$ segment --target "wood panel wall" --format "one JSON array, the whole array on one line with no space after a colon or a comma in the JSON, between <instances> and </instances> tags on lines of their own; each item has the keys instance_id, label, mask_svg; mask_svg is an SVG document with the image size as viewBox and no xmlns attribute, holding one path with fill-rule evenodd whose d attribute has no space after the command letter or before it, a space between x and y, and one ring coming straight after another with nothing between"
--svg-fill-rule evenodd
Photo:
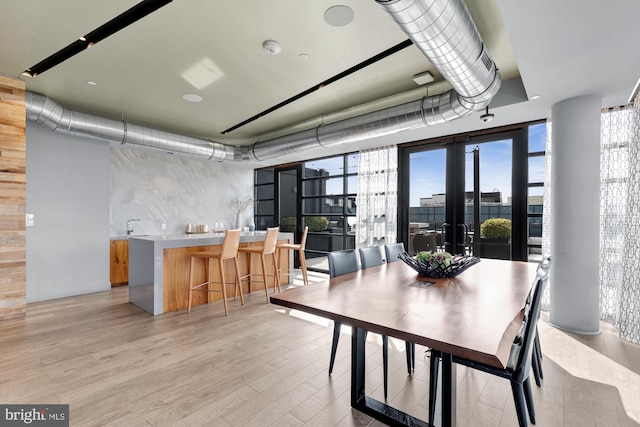
<instances>
[{"instance_id":1,"label":"wood panel wall","mask_svg":"<svg viewBox=\"0 0 640 427\"><path fill-rule=\"evenodd\" d=\"M0 321L25 317L26 313L26 236L25 223L26 201L26 118L25 85L22 81L0 76Z\"/></svg>"}]
</instances>

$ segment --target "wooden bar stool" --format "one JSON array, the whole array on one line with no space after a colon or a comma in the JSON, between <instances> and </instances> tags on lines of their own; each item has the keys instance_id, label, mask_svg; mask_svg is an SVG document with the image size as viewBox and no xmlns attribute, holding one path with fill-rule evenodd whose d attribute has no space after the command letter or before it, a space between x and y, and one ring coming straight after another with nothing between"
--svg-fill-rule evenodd
<instances>
[{"instance_id":1,"label":"wooden bar stool","mask_svg":"<svg viewBox=\"0 0 640 427\"><path fill-rule=\"evenodd\" d=\"M299 244L291 243L277 243L277 251L284 250L289 250L298 251L299 260L302 273L303 277L304 285L308 285L308 280L306 263L305 252L305 248L308 230L308 226L305 226L301 239ZM289 275L291 273L280 273L280 270L278 270L279 274L285 275Z\"/></svg>"},{"instance_id":2,"label":"wooden bar stool","mask_svg":"<svg viewBox=\"0 0 640 427\"><path fill-rule=\"evenodd\" d=\"M266 256L270 254L273 261L274 275L274 293L277 286L279 292L281 292L278 276L278 268L276 256L277 236L278 238L279 227L267 228L264 241L262 245L249 246L239 248L237 251L249 254L249 258L248 262L249 266L249 271L251 271L251 254L259 254L261 257L262 279L264 284L265 294L268 303L269 302L268 291L268 287L266 261ZM249 273L241 278L241 280L249 277L249 282L252 276L256 274Z\"/></svg>"},{"instance_id":3,"label":"wooden bar stool","mask_svg":"<svg viewBox=\"0 0 640 427\"><path fill-rule=\"evenodd\" d=\"M235 298L239 289L241 304L244 305L239 269L239 265L237 255L239 246L240 234L240 229L235 230L227 230L225 236L221 249L205 251L195 252L191 254L190 267L188 308L187 313L191 312L193 291L204 292L222 292L225 315L228 315L227 297L226 288L224 264L225 260L233 259L235 266L235 275L236 279L235 283L234 298ZM206 281L197 285L193 284L196 259L203 259L205 263L206 273ZM217 259L219 267L221 290L210 289L209 284L218 282L212 282L213 270L212 259Z\"/></svg>"}]
</instances>

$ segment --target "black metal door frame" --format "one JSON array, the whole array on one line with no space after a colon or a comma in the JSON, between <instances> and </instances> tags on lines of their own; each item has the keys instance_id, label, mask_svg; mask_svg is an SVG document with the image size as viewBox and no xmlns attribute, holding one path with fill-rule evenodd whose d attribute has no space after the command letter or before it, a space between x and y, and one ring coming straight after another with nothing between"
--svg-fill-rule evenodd
<instances>
[{"instance_id":1,"label":"black metal door frame","mask_svg":"<svg viewBox=\"0 0 640 427\"><path fill-rule=\"evenodd\" d=\"M468 134L407 144L399 147L399 169L398 191L400 203L398 203L398 232L399 240L409 247L409 229L408 225L410 192L410 154L419 152L446 148L446 208L445 213L446 225L443 229L442 241L447 252L459 253L463 250L466 238L465 219L465 152L482 143L507 139L512 140L512 169L511 173L512 195L512 259L527 261L527 205L528 183L528 123L501 131L474 135ZM479 171L475 171L474 180L478 180Z\"/></svg>"},{"instance_id":2,"label":"black metal door frame","mask_svg":"<svg viewBox=\"0 0 640 427\"><path fill-rule=\"evenodd\" d=\"M301 164L288 165L274 168L274 219L276 224L280 225L281 215L281 208L280 208L282 201L281 196L283 188L280 177L282 172L294 171L296 175L295 186L295 203L290 205L295 207L296 226L294 234L294 242L299 244L302 234L302 229L301 222L302 218L301 211L301 192L299 191L301 186L301 173L302 169ZM294 258L295 268L299 268L299 261L296 255Z\"/></svg>"}]
</instances>

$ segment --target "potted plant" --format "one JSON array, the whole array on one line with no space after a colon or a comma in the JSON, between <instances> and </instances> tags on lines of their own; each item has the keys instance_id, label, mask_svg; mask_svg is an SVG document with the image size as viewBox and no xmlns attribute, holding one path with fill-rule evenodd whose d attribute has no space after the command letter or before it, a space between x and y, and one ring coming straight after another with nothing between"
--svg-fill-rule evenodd
<instances>
[{"instance_id":1,"label":"potted plant","mask_svg":"<svg viewBox=\"0 0 640 427\"><path fill-rule=\"evenodd\" d=\"M297 225L296 217L285 217L280 220L280 231L285 232L296 232L296 223Z\"/></svg>"},{"instance_id":2,"label":"potted plant","mask_svg":"<svg viewBox=\"0 0 640 427\"><path fill-rule=\"evenodd\" d=\"M318 217L305 217L305 223L309 228L309 232L320 232L326 230L329 223L328 219L323 216ZM296 223L297 225L296 217L285 217L280 220L280 230L284 232L296 232Z\"/></svg>"},{"instance_id":3,"label":"potted plant","mask_svg":"<svg viewBox=\"0 0 640 427\"><path fill-rule=\"evenodd\" d=\"M327 218L323 216L317 217L306 217L305 224L309 227L309 231L316 232L320 232L326 230L329 224L329 222Z\"/></svg>"},{"instance_id":4,"label":"potted plant","mask_svg":"<svg viewBox=\"0 0 640 427\"><path fill-rule=\"evenodd\" d=\"M478 256L486 258L503 259L511 259L510 249L511 227L511 220L504 218L489 218L480 225L480 242L478 248L479 252Z\"/></svg>"}]
</instances>

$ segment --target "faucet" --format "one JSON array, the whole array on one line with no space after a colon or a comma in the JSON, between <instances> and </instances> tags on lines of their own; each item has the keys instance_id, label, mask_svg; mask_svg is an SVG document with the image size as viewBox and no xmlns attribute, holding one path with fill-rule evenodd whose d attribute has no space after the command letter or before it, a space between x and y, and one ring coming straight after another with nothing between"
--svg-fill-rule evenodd
<instances>
[{"instance_id":1,"label":"faucet","mask_svg":"<svg viewBox=\"0 0 640 427\"><path fill-rule=\"evenodd\" d=\"M134 232L133 226L133 222L136 221L140 221L140 219L129 219L127 222L127 235L129 235Z\"/></svg>"}]
</instances>

